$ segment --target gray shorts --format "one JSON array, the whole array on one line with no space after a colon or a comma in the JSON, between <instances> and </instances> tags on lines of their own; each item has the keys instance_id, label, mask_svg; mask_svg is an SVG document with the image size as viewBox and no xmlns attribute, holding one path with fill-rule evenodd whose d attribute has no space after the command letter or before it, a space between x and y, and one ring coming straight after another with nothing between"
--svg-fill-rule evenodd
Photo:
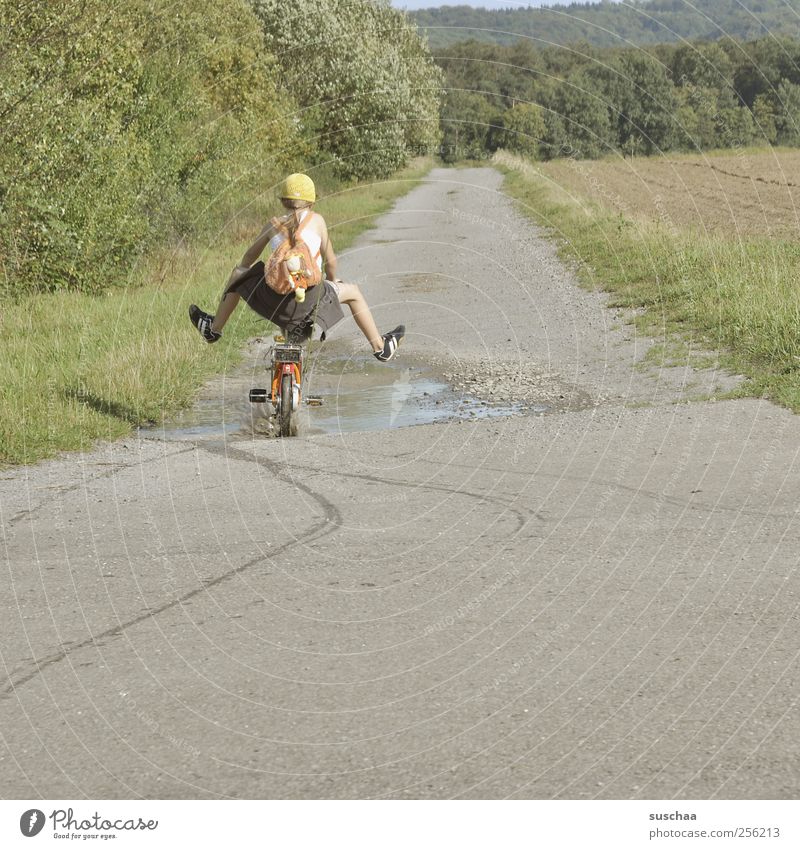
<instances>
[{"instance_id":1,"label":"gray shorts","mask_svg":"<svg viewBox=\"0 0 800 849\"><path fill-rule=\"evenodd\" d=\"M323 333L332 327L345 316L339 300L340 290L336 283L326 280L307 291L305 303L296 302L293 292L282 296L269 287L264 278L264 262L258 262L230 286L228 291L238 293L255 312L274 323L285 332L297 331L306 336L310 336L313 323L319 325Z\"/></svg>"},{"instance_id":2,"label":"gray shorts","mask_svg":"<svg viewBox=\"0 0 800 849\"><path fill-rule=\"evenodd\" d=\"M339 285L339 281L328 280L327 277L324 282L330 285L336 295L338 300L341 302L341 291Z\"/></svg>"}]
</instances>

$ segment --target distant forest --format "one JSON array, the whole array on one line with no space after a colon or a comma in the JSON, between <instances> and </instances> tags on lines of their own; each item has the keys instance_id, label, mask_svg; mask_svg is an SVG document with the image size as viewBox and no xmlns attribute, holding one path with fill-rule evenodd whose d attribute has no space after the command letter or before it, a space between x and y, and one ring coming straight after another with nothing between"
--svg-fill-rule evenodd
<instances>
[{"instance_id":1,"label":"distant forest","mask_svg":"<svg viewBox=\"0 0 800 849\"><path fill-rule=\"evenodd\" d=\"M617 151L630 155L679 150L690 151L772 144L800 147L800 40L765 38L745 43L728 38L717 41L623 49L591 47L537 49L526 39L508 47L473 40L433 52L445 75L446 94L441 113L442 157L449 161L486 156L501 147L535 158L573 157L593 158Z\"/></svg>"},{"instance_id":2,"label":"distant forest","mask_svg":"<svg viewBox=\"0 0 800 849\"><path fill-rule=\"evenodd\" d=\"M596 46L617 46L665 43L687 40L715 40L726 36L744 40L752 40L771 34L800 38L800 0L665 0L650 0L624 4L605 1L597 4L575 3L565 6L500 10L477 9L467 6L444 6L410 13L427 36L431 48L435 49L471 38L506 45L521 37L531 38L537 47L551 44L564 45L584 41Z\"/></svg>"}]
</instances>

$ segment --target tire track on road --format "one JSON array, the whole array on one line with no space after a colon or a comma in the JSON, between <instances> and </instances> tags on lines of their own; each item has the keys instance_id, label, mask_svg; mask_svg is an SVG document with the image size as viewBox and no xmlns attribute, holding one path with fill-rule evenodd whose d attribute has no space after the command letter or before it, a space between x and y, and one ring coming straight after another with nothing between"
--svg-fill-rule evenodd
<instances>
[{"instance_id":1,"label":"tire track on road","mask_svg":"<svg viewBox=\"0 0 800 849\"><path fill-rule=\"evenodd\" d=\"M133 627L176 607L265 561L269 560L298 544L317 540L332 533L334 528L340 525L342 516L336 505L304 483L291 479L287 480L277 463L266 458L259 458L259 464L272 471L276 478L289 482L301 489L322 506L324 516L302 536L289 540L268 553L257 556L190 591L157 607L80 641L32 662L33 668L16 676L11 676L0 691L0 701L7 699L19 688L30 682L45 670L67 659L74 653L90 646L102 645L102 641L120 636ZM228 458L231 453L243 459L252 460L244 452L214 449L209 446L193 445L179 454L194 452L198 446L211 453Z\"/></svg>"}]
</instances>

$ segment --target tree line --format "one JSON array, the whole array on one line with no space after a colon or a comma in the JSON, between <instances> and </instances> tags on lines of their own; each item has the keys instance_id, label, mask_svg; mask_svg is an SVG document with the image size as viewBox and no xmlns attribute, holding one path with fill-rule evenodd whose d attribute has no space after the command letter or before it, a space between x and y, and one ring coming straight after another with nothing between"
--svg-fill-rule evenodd
<instances>
[{"instance_id":1,"label":"tree line","mask_svg":"<svg viewBox=\"0 0 800 849\"><path fill-rule=\"evenodd\" d=\"M767 38L746 42L728 38L713 42L658 45L646 48L598 48L587 44L538 50L522 39L509 47L471 40L436 52L436 58L445 74L447 92L441 112L443 158L450 160L485 156L502 147L543 159L565 156L594 158L616 151L629 155L679 150L690 151L770 144L800 146L800 40Z\"/></svg>"},{"instance_id":2,"label":"tree line","mask_svg":"<svg viewBox=\"0 0 800 849\"><path fill-rule=\"evenodd\" d=\"M434 50L471 38L508 46L521 37L532 39L535 46L562 45L583 41L599 46L643 45L688 40L712 40L727 36L750 41L774 32L800 38L800 2L796 0L760 0L746 5L736 0L705 0L701 4L687 0L637 0L625 4L603 0L598 3L573 3L562 6L492 10L453 5L415 11L412 15Z\"/></svg>"}]
</instances>

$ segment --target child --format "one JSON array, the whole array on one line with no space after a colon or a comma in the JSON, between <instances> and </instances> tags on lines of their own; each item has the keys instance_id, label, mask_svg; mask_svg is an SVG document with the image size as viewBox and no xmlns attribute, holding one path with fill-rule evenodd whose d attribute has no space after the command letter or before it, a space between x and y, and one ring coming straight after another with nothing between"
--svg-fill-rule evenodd
<instances>
[{"instance_id":1,"label":"child","mask_svg":"<svg viewBox=\"0 0 800 849\"><path fill-rule=\"evenodd\" d=\"M326 331L344 317L341 304L347 304L357 324L369 342L377 359L385 361L392 359L405 333L403 324L383 336L379 333L369 308L357 284L343 282L336 278L337 259L330 241L325 220L312 209L316 196L314 183L306 174L296 173L286 178L281 188L281 202L287 212L279 218L270 221L246 253L229 278L216 314L211 316L192 304L189 311L191 321L208 343L215 342L221 337L223 327L242 297L259 315L275 323L289 340L302 341L311 337L314 323L321 326L323 340ZM307 246L321 274L324 262L324 276L321 282L308 288L304 300L297 300L294 291L281 295L266 282L264 262L256 262L268 244L274 251L288 235L292 243L299 234Z\"/></svg>"}]
</instances>

